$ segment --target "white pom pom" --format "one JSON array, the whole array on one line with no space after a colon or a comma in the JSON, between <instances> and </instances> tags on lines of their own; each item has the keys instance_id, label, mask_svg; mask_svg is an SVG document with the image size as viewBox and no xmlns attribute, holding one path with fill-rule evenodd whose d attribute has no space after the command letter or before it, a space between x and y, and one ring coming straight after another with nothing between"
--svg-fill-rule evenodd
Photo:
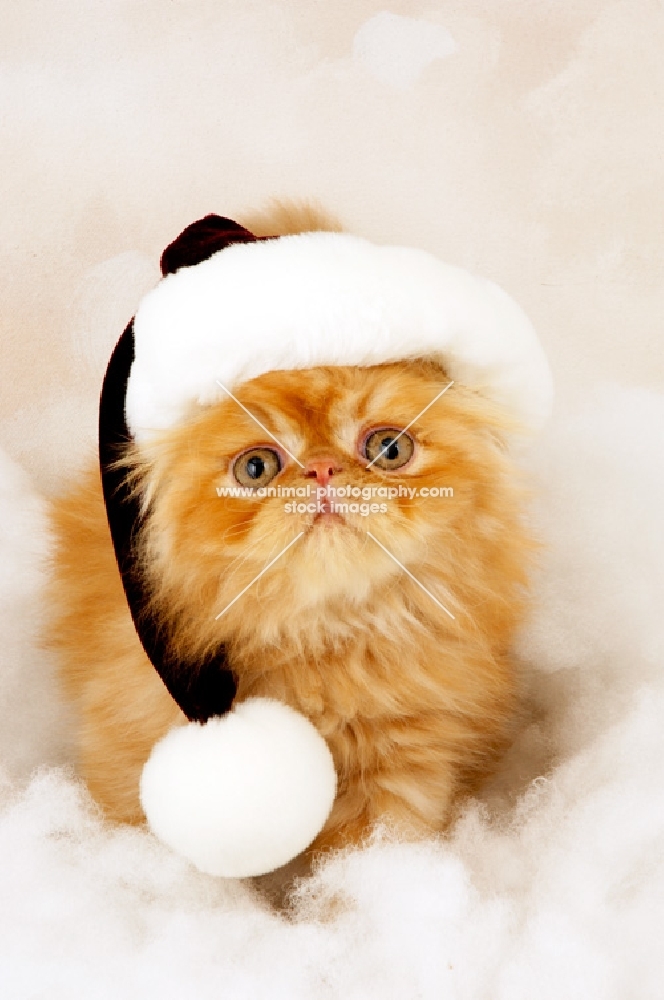
<instances>
[{"instance_id":1,"label":"white pom pom","mask_svg":"<svg viewBox=\"0 0 664 1000\"><path fill-rule=\"evenodd\" d=\"M240 703L227 715L210 719L206 724L191 723L173 730L157 743L143 769L140 788L141 802L150 827L157 837L204 872L225 877L245 877L263 874L287 863L309 846L327 821L336 793L336 775L331 753L324 739L305 717L282 703L257 697Z\"/></svg>"}]
</instances>

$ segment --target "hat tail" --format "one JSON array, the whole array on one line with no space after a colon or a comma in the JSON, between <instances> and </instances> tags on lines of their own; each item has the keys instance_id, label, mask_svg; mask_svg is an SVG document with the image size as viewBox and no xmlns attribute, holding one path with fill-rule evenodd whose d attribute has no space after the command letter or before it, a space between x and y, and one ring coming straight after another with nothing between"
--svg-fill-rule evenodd
<instances>
[{"instance_id":1,"label":"hat tail","mask_svg":"<svg viewBox=\"0 0 664 1000\"><path fill-rule=\"evenodd\" d=\"M236 690L235 680L227 664L224 647L206 661L189 664L174 660L168 648L168 636L149 613L145 579L136 556L136 542L143 518L140 499L127 483L126 472L117 463L132 440L127 426L125 408L126 387L134 357L133 320L125 330L115 348L108 365L101 392L99 415L99 456L102 486L112 541L128 605L136 631L147 656L159 674L171 695L189 720L201 722L230 710Z\"/></svg>"}]
</instances>

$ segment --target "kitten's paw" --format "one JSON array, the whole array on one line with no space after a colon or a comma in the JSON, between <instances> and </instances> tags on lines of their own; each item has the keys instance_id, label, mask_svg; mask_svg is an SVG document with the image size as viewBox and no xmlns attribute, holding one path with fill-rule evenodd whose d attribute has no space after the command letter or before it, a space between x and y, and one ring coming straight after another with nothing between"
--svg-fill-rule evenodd
<instances>
[{"instance_id":1,"label":"kitten's paw","mask_svg":"<svg viewBox=\"0 0 664 1000\"><path fill-rule=\"evenodd\" d=\"M336 775L332 756L326 742L304 716L280 702L257 697L238 704L227 715L210 719L206 724L191 723L173 730L157 743L144 767L141 782L141 802L150 827L157 837L204 872L225 877L245 877L263 874L281 867L306 849L320 832L329 816L336 793Z\"/></svg>"}]
</instances>

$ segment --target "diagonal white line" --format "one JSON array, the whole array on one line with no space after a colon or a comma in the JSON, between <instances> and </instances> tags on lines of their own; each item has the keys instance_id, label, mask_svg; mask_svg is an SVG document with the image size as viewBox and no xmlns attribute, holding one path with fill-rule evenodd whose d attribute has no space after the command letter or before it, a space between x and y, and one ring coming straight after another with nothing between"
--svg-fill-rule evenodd
<instances>
[{"instance_id":1,"label":"diagonal white line","mask_svg":"<svg viewBox=\"0 0 664 1000\"><path fill-rule=\"evenodd\" d=\"M233 393L222 384L219 380L215 380L216 382L228 396L234 400L239 407L253 419L258 426L267 434L303 469L304 466L295 455L286 448L281 441L264 426L251 411L240 402Z\"/></svg>"},{"instance_id":2,"label":"diagonal white line","mask_svg":"<svg viewBox=\"0 0 664 1000\"><path fill-rule=\"evenodd\" d=\"M383 448L365 468L368 469L390 448L392 444L400 438L403 434L407 432L412 425L455 383L451 381L430 403L426 405L395 438L391 438L389 444Z\"/></svg>"},{"instance_id":3,"label":"diagonal white line","mask_svg":"<svg viewBox=\"0 0 664 1000\"><path fill-rule=\"evenodd\" d=\"M221 618L231 606L253 586L277 561L305 532L301 531L277 556L272 559L250 583L225 607L219 615L215 616L215 620Z\"/></svg>"},{"instance_id":4,"label":"diagonal white line","mask_svg":"<svg viewBox=\"0 0 664 1000\"><path fill-rule=\"evenodd\" d=\"M456 620L454 615L400 562L371 532L367 531L367 534L418 586L452 619Z\"/></svg>"}]
</instances>

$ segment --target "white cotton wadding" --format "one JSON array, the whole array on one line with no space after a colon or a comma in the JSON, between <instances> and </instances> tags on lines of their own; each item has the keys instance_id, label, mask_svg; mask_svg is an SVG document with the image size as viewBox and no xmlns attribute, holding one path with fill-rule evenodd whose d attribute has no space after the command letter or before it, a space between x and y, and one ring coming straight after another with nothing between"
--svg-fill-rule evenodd
<instances>
[{"instance_id":1,"label":"white cotton wadding","mask_svg":"<svg viewBox=\"0 0 664 1000\"><path fill-rule=\"evenodd\" d=\"M492 787L471 803L448 838L414 846L379 837L366 849L331 858L299 888L289 919L269 911L247 883L202 876L146 832L105 826L71 778L55 769L35 776L27 791L8 795L0 819L0 981L11 1000L133 997L287 1000L401 1000L412 997L435 1000L660 1000L664 960L659 940L664 922L664 603L664 531L664 396L618 388L586 398L574 414L558 417L529 460L540 490L534 517L545 542L532 617L519 642L532 714ZM27 724L20 737L37 755L42 734Z\"/></svg>"}]
</instances>

